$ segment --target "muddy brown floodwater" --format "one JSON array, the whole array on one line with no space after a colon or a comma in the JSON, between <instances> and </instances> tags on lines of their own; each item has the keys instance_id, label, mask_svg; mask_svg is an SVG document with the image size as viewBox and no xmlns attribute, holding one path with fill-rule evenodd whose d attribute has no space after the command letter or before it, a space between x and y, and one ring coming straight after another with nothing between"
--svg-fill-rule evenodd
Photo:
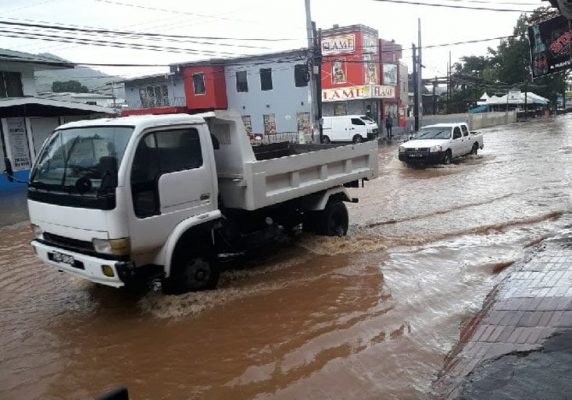
<instances>
[{"instance_id":1,"label":"muddy brown floodwater","mask_svg":"<svg viewBox=\"0 0 572 400\"><path fill-rule=\"evenodd\" d=\"M572 117L560 117L485 130L486 150L449 166L421 170L404 167L396 158L396 147L380 149L380 178L355 191L361 202L350 206L351 230L346 238L303 237L295 243L243 268L223 273L220 290L176 297L150 294L140 298L118 290L96 286L47 269L34 259L28 243L30 236L24 223L0 229L0 399L88 399L120 383L129 387L132 399L417 399L429 396L433 379L459 335L461 323L472 316L504 271L521 258L527 246L570 226L570 186L572 178Z\"/></svg>"}]
</instances>

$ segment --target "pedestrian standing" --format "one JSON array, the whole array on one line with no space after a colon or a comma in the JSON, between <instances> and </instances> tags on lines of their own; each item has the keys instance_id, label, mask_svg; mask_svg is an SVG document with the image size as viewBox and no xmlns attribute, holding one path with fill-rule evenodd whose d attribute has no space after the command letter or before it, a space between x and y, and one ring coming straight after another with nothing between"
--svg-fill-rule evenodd
<instances>
[{"instance_id":1,"label":"pedestrian standing","mask_svg":"<svg viewBox=\"0 0 572 400\"><path fill-rule=\"evenodd\" d=\"M386 119L385 123L386 127L388 141L389 140L392 138L392 131L393 121L392 117L390 113L388 113Z\"/></svg>"}]
</instances>

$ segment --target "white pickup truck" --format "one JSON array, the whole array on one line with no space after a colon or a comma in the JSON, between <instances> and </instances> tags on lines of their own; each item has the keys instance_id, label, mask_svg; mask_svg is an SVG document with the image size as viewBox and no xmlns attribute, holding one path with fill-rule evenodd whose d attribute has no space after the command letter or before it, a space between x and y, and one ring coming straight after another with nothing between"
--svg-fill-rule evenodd
<instances>
[{"instance_id":1,"label":"white pickup truck","mask_svg":"<svg viewBox=\"0 0 572 400\"><path fill-rule=\"evenodd\" d=\"M411 164L434 164L438 163L449 164L455 158L469 154L477 154L478 150L484 148L484 143L482 134L469 131L467 124L463 123L449 123L445 124L440 124L430 125L422 127L412 140L406 142L399 146L399 160Z\"/></svg>"},{"instance_id":2,"label":"white pickup truck","mask_svg":"<svg viewBox=\"0 0 572 400\"><path fill-rule=\"evenodd\" d=\"M358 182L375 178L378 173L378 151L376 142L341 146L274 144L252 148L239 115L226 111L193 115L143 116L75 122L60 126L46 141L30 175L28 201L30 218L35 237L31 244L38 257L50 266L96 283L116 287L144 284L171 293L210 289L216 287L221 261L278 242L289 231L300 225L322 235L345 235L348 228L348 212L343 202L358 200L350 198L345 186L358 187Z\"/></svg>"}]
</instances>

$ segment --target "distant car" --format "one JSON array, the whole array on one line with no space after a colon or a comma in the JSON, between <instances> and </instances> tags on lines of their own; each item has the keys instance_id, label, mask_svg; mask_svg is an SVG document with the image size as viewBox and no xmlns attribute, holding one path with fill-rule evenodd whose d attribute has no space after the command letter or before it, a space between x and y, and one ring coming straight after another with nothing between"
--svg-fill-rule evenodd
<instances>
[{"instance_id":1,"label":"distant car","mask_svg":"<svg viewBox=\"0 0 572 400\"><path fill-rule=\"evenodd\" d=\"M333 142L348 142L359 143L368 140L372 140L378 137L379 131L377 123L372 119L363 115L345 115L341 116L335 116L323 117L323 131L322 142L326 144Z\"/></svg>"},{"instance_id":2,"label":"distant car","mask_svg":"<svg viewBox=\"0 0 572 400\"><path fill-rule=\"evenodd\" d=\"M399 160L409 164L439 164L437 163L449 164L455 158L469 154L477 154L478 150L484 148L483 135L476 132L470 132L466 123L448 123L446 124L439 124L422 127L418 133L413 139L402 144L399 148Z\"/></svg>"}]
</instances>

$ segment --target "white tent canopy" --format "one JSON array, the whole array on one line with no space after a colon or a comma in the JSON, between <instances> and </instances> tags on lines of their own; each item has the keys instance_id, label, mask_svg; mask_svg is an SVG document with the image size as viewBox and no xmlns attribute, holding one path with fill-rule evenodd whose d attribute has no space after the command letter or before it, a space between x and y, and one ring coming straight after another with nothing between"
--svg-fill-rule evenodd
<instances>
[{"instance_id":1,"label":"white tent canopy","mask_svg":"<svg viewBox=\"0 0 572 400\"><path fill-rule=\"evenodd\" d=\"M524 105L526 101L526 103L530 105L548 105L549 100L543 97L531 92L524 93L520 91L510 91L508 94L500 97L494 96L489 97L486 93L481 98L481 100L486 97L486 101L479 101L479 105Z\"/></svg>"}]
</instances>

